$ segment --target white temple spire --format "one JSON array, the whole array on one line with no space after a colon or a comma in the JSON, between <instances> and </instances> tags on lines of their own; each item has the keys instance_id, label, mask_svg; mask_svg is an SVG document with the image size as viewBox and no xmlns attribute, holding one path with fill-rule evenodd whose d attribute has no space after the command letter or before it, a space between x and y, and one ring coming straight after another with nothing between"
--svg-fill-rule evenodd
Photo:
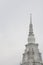
<instances>
[{"instance_id":1,"label":"white temple spire","mask_svg":"<svg viewBox=\"0 0 43 65\"><path fill-rule=\"evenodd\" d=\"M43 65L42 60L41 53L39 51L37 42L35 45L35 40L33 32L33 30L32 19L32 15L30 15L30 23L29 30L28 43L24 46L26 46L25 50L23 54L23 57L21 65Z\"/></svg>"}]
</instances>

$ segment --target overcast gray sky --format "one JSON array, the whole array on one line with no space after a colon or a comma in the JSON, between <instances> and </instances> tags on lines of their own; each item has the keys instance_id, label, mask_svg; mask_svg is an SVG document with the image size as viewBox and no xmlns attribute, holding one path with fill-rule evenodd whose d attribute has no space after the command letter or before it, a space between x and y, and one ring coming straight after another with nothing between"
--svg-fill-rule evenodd
<instances>
[{"instance_id":1,"label":"overcast gray sky","mask_svg":"<svg viewBox=\"0 0 43 65\"><path fill-rule=\"evenodd\" d=\"M27 41L29 29L30 17L30 13L32 13L32 20L34 31L35 36L36 40L36 41L39 45L39 49L42 54L43 57L43 0L0 0L0 65L19 65L22 59L22 55L24 51L25 47L25 44L27 44Z\"/></svg>"}]
</instances>

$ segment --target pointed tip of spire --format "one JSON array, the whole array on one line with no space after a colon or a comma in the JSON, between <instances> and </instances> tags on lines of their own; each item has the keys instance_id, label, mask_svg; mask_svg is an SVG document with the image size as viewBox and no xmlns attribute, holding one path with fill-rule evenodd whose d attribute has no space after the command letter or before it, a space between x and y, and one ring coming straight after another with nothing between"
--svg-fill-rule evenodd
<instances>
[{"instance_id":1,"label":"pointed tip of spire","mask_svg":"<svg viewBox=\"0 0 43 65\"><path fill-rule=\"evenodd\" d=\"M29 31L28 43L35 43L35 40L33 30L32 18L32 14L30 12L30 20Z\"/></svg>"},{"instance_id":2,"label":"pointed tip of spire","mask_svg":"<svg viewBox=\"0 0 43 65\"><path fill-rule=\"evenodd\" d=\"M32 13L29 14L32 15Z\"/></svg>"},{"instance_id":3,"label":"pointed tip of spire","mask_svg":"<svg viewBox=\"0 0 43 65\"><path fill-rule=\"evenodd\" d=\"M32 24L32 13L30 13L30 24Z\"/></svg>"},{"instance_id":4,"label":"pointed tip of spire","mask_svg":"<svg viewBox=\"0 0 43 65\"><path fill-rule=\"evenodd\" d=\"M30 12L30 22L29 31L29 35L33 35L33 30L32 19L32 14Z\"/></svg>"}]
</instances>

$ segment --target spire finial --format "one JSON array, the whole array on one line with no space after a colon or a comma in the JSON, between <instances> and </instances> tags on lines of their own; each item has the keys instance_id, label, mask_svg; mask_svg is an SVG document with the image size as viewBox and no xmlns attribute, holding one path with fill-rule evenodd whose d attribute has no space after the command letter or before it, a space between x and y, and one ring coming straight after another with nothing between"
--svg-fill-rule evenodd
<instances>
[{"instance_id":1,"label":"spire finial","mask_svg":"<svg viewBox=\"0 0 43 65\"><path fill-rule=\"evenodd\" d=\"M33 30L32 19L32 14L30 12L30 22L29 31L29 35L33 35Z\"/></svg>"},{"instance_id":2,"label":"spire finial","mask_svg":"<svg viewBox=\"0 0 43 65\"><path fill-rule=\"evenodd\" d=\"M33 30L32 18L32 14L30 14L30 20L29 31L28 43L35 43L35 40Z\"/></svg>"},{"instance_id":3,"label":"spire finial","mask_svg":"<svg viewBox=\"0 0 43 65\"><path fill-rule=\"evenodd\" d=\"M30 24L32 24L32 13L30 13Z\"/></svg>"}]
</instances>

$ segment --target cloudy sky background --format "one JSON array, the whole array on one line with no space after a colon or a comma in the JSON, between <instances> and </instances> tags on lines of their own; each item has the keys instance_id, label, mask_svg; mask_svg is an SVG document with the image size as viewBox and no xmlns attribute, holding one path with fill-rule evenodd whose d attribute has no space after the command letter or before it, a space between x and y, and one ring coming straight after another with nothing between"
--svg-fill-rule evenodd
<instances>
[{"instance_id":1,"label":"cloudy sky background","mask_svg":"<svg viewBox=\"0 0 43 65\"><path fill-rule=\"evenodd\" d=\"M22 59L22 55L24 51L25 47L25 44L27 44L27 41L29 29L30 17L30 13L32 13L32 20L34 32L36 40L36 41L39 45L39 49L42 54L42 58L43 56L43 0L0 0L0 65L19 65Z\"/></svg>"}]
</instances>

